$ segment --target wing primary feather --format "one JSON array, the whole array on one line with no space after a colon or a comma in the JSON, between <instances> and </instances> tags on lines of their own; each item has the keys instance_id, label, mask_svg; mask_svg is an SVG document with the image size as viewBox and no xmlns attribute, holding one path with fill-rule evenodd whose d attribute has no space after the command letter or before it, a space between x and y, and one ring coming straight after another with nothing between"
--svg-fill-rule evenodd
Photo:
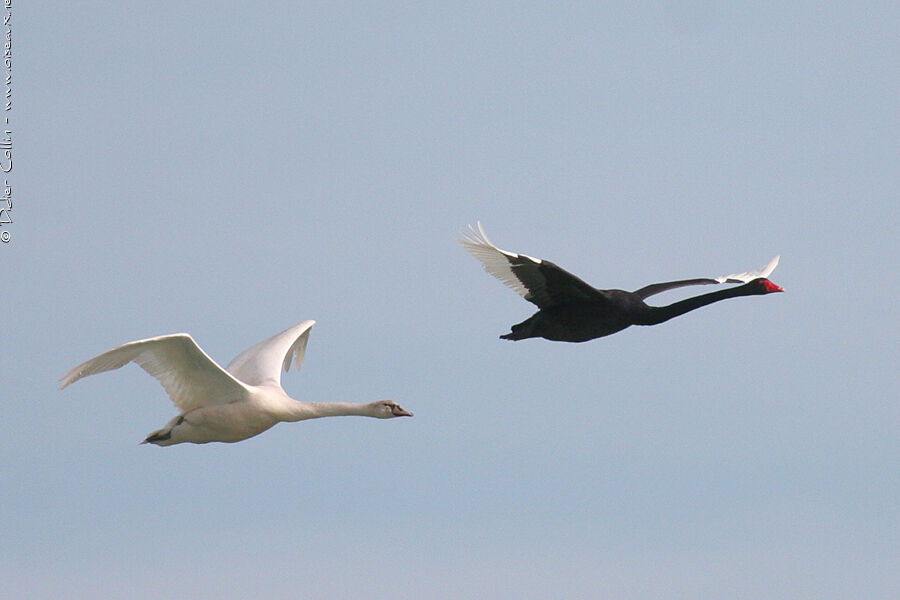
<instances>
[{"instance_id":1,"label":"wing primary feather","mask_svg":"<svg viewBox=\"0 0 900 600\"><path fill-rule=\"evenodd\" d=\"M715 278L716 282L721 283L746 283L755 279L767 277L773 272L778 265L781 255L777 255L764 266L757 269L740 273L722 276Z\"/></svg>"},{"instance_id":2,"label":"wing primary feather","mask_svg":"<svg viewBox=\"0 0 900 600\"><path fill-rule=\"evenodd\" d=\"M305 358L305 353L309 339L308 329L307 332L302 335L296 340L291 349L285 356L284 371L288 372L290 369L292 361L296 371L300 371L303 362Z\"/></svg>"},{"instance_id":3,"label":"wing primary feather","mask_svg":"<svg viewBox=\"0 0 900 600\"><path fill-rule=\"evenodd\" d=\"M463 232L462 237L458 240L469 253L481 263L486 272L497 278L505 285L527 300L531 299L532 293L515 273L513 267L522 265L524 261L529 261L536 266L542 264L541 260L522 254L518 254L502 250L491 242L479 220L475 229L472 225L468 225L468 232Z\"/></svg>"}]
</instances>

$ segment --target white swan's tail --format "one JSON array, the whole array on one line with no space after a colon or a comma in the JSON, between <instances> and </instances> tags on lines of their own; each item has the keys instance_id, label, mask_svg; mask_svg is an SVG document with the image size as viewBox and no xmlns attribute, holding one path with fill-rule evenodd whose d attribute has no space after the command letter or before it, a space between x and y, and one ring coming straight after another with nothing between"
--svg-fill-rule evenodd
<instances>
[{"instance_id":1,"label":"white swan's tail","mask_svg":"<svg viewBox=\"0 0 900 600\"><path fill-rule=\"evenodd\" d=\"M145 444L149 443L161 446L165 446L172 445L179 442L172 440L173 429L184 422L185 418L183 415L179 415L168 422L165 427L150 433L141 444Z\"/></svg>"}]
</instances>

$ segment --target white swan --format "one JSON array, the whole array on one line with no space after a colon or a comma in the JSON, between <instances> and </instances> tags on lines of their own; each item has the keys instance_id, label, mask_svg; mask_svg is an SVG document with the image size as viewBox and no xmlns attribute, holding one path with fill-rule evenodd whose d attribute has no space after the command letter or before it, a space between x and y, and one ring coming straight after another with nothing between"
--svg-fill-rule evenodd
<instances>
[{"instance_id":1,"label":"white swan","mask_svg":"<svg viewBox=\"0 0 900 600\"><path fill-rule=\"evenodd\" d=\"M281 387L281 368L288 372L292 362L298 371L304 358L310 331L315 321L307 320L255 345L238 355L224 370L201 349L189 334L181 333L130 342L82 363L60 378L62 389L83 377L119 368L133 361L160 382L181 413L162 428L149 434L143 442L166 446L182 443L237 442L259 434L282 421L289 422L322 417L352 415L385 418L413 415L395 403L387 400L363 404L344 402L302 402L290 398Z\"/></svg>"}]
</instances>

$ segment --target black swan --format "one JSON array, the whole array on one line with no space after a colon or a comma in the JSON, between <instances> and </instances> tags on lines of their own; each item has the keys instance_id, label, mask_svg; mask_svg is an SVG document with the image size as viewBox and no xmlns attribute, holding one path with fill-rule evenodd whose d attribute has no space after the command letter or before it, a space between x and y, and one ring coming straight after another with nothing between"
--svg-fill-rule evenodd
<instances>
[{"instance_id":1,"label":"black swan","mask_svg":"<svg viewBox=\"0 0 900 600\"><path fill-rule=\"evenodd\" d=\"M581 342L613 334L632 325L655 325L712 303L729 298L783 292L783 288L766 279L778 264L779 256L774 257L765 267L753 271L713 278L701 278L651 284L633 292L614 289L602 290L593 287L551 262L505 251L491 243L479 222L476 229L471 226L459 241L484 266L485 270L540 309L529 319L512 326L511 332L499 337L508 340L519 340L537 337L554 341ZM649 306L644 301L647 297L668 290L684 286L719 283L744 283L742 285L690 298L663 307Z\"/></svg>"}]
</instances>

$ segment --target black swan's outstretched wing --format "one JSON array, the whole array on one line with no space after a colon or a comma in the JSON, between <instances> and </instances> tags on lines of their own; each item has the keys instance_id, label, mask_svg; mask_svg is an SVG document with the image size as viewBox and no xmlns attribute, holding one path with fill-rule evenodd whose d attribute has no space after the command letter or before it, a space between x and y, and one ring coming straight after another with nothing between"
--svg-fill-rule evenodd
<instances>
[{"instance_id":1,"label":"black swan's outstretched wing","mask_svg":"<svg viewBox=\"0 0 900 600\"><path fill-rule=\"evenodd\" d=\"M467 251L482 263L486 271L514 290L525 299L543 309L562 304L589 301L593 302L602 301L606 298L596 289L575 276L549 261L501 250L490 241L480 223L477 223L477 230L470 225L469 230L459 241Z\"/></svg>"},{"instance_id":2,"label":"black swan's outstretched wing","mask_svg":"<svg viewBox=\"0 0 900 600\"><path fill-rule=\"evenodd\" d=\"M768 277L774 270L778 264L780 256L776 256L766 265L757 269L740 273L712 278L701 278L658 283L648 285L633 292L637 296L643 299L656 294L672 289L694 285L728 283L746 283L755 279Z\"/></svg>"}]
</instances>

